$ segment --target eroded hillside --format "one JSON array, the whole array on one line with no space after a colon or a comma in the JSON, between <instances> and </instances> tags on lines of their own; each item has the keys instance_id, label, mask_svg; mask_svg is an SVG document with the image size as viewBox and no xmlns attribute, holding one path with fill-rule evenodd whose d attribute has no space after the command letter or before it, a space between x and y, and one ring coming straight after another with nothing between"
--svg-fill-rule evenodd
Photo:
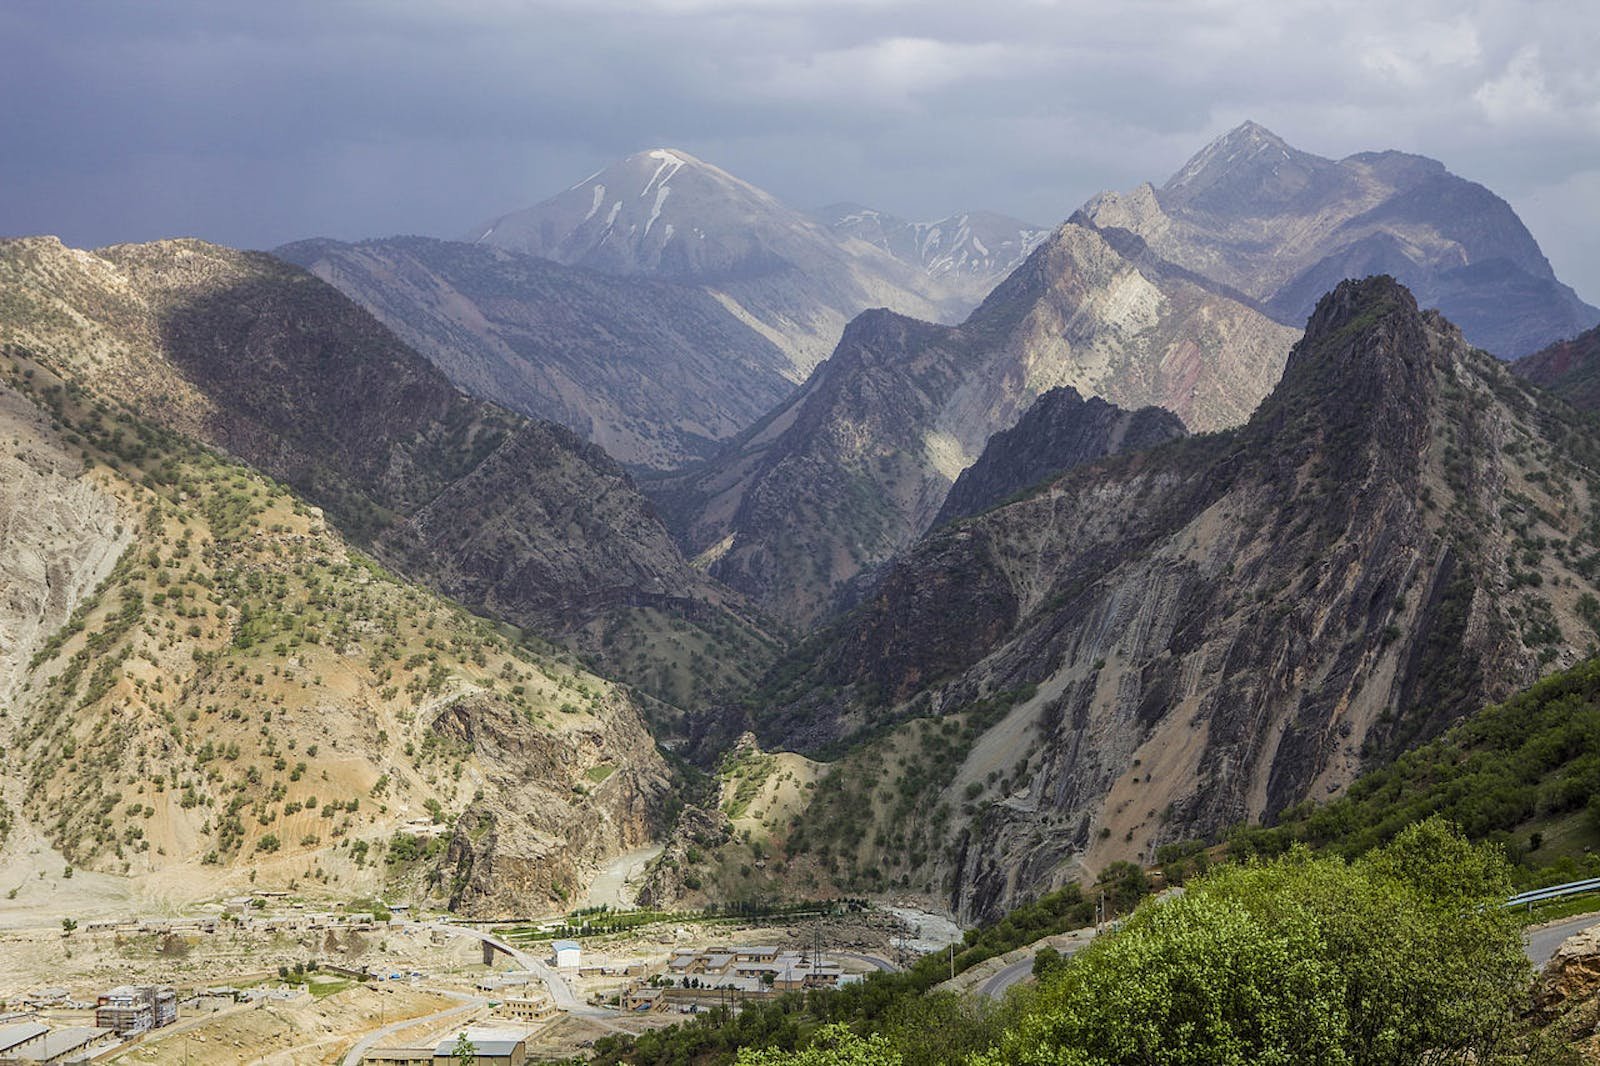
<instances>
[{"instance_id":1,"label":"eroded hillside","mask_svg":"<svg viewBox=\"0 0 1600 1066\"><path fill-rule=\"evenodd\" d=\"M1582 418L1557 399L1528 388L1388 278L1343 284L1320 304L1278 388L1245 426L1078 468L1031 496L935 532L894 564L862 610L810 651L814 667L777 673L756 717L767 742L807 749L857 744L803 820L804 838L828 849L834 867L871 885L899 884L942 895L965 914L995 914L1022 896L1122 858L1148 860L1158 845L1210 833L1343 788L1362 766L1436 733L1457 717L1575 659L1596 640L1592 593L1600 574L1600 461Z\"/></svg>"},{"instance_id":2,"label":"eroded hillside","mask_svg":"<svg viewBox=\"0 0 1600 1066\"><path fill-rule=\"evenodd\" d=\"M58 468L61 500L93 500L76 527L22 519L37 501L7 497L8 553L41 553L74 532L82 550L43 574L13 570L14 612L47 639L9 645L13 681L3 728L21 814L78 868L139 877L144 892L169 900L214 895L245 882L343 894L390 888L453 901L468 910L555 906L608 856L648 840L670 783L638 710L626 692L546 652L511 643L492 626L393 576L342 540L317 510L260 475L143 418L78 375L78 356L20 342L6 327L3 370L10 408L37 411L30 459L72 448L75 464Z\"/></svg>"}]
</instances>

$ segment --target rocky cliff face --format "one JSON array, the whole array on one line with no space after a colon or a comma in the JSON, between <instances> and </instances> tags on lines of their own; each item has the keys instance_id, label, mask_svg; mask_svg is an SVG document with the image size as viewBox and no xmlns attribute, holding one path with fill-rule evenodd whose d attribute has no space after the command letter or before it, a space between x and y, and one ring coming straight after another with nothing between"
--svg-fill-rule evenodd
<instances>
[{"instance_id":1,"label":"rocky cliff face","mask_svg":"<svg viewBox=\"0 0 1600 1066\"><path fill-rule=\"evenodd\" d=\"M1511 367L1513 373L1560 396L1581 410L1593 413L1600 412L1600 326L1568 340L1561 341L1516 361Z\"/></svg>"},{"instance_id":2,"label":"rocky cliff face","mask_svg":"<svg viewBox=\"0 0 1600 1066\"><path fill-rule=\"evenodd\" d=\"M1068 386L1045 392L1011 429L994 433L976 462L960 473L932 526L936 527L954 519L975 515L1047 479L1057 477L1078 465L1124 451L1142 451L1188 434L1180 419L1159 407L1147 407L1128 412L1093 396L1086 400Z\"/></svg>"},{"instance_id":3,"label":"rocky cliff face","mask_svg":"<svg viewBox=\"0 0 1600 1066\"><path fill-rule=\"evenodd\" d=\"M1438 161L1394 151L1361 153L1336 162L1295 149L1263 127L1249 121L1206 147L1158 189L1146 183L1128 194L1104 193L1073 216L1100 228L1122 230L1142 238L1157 256L1248 294L1283 323L1302 322L1321 294L1343 279L1388 273L1410 287L1424 306L1437 307L1462 328L1468 341L1504 358L1519 357L1595 324L1600 314L1559 281L1534 240L1508 204L1483 187L1452 175Z\"/></svg>"},{"instance_id":4,"label":"rocky cliff face","mask_svg":"<svg viewBox=\"0 0 1600 1066\"><path fill-rule=\"evenodd\" d=\"M475 606L493 604L505 619L605 656L587 628L601 622L650 638L659 622L638 616L641 607L684 614L691 629L707 624L734 634L739 655L760 663L767 644L729 607L730 596L687 564L643 497L613 460L565 431L469 398L362 309L321 280L268 256L183 240L78 253L46 240L8 242L4 256L18 293L67 323L51 342L81 361L76 369L117 399L136 404L150 419L218 447L291 484L326 509L338 527L407 573ZM672 700L720 689L749 662L713 666L663 695ZM655 689L653 666L631 658L616 663L617 671Z\"/></svg>"},{"instance_id":5,"label":"rocky cliff face","mask_svg":"<svg viewBox=\"0 0 1600 1066\"><path fill-rule=\"evenodd\" d=\"M1364 763L1434 733L1453 718L1580 656L1595 637L1580 602L1600 576L1592 543L1600 524L1600 454L1568 408L1523 385L1390 279L1343 283L1320 303L1277 388L1242 428L1083 465L1028 497L936 531L894 564L862 609L824 642L810 672L773 689L760 727L767 742L815 749L858 735L877 736L840 775L851 803L833 803L809 837L865 842L845 858L856 871L942 893L965 915L995 915L1024 895L1123 857L1148 861L1160 843L1205 835L1341 789ZM841 836L833 822L852 809L884 819Z\"/></svg>"},{"instance_id":6,"label":"rocky cliff face","mask_svg":"<svg viewBox=\"0 0 1600 1066\"><path fill-rule=\"evenodd\" d=\"M1092 228L1068 223L1053 234L960 327L936 326L881 311L864 314L847 330L834 355L791 400L743 435L715 460L687 476L651 486L689 550L709 563L711 573L796 625L811 624L833 610L859 573L890 558L930 525L956 476L976 459L992 433L1010 427L1042 392L1065 385L1128 408L1162 405L1199 430L1242 423L1277 379L1295 334L1207 282L1129 249L1119 249Z\"/></svg>"},{"instance_id":7,"label":"rocky cliff face","mask_svg":"<svg viewBox=\"0 0 1600 1066\"><path fill-rule=\"evenodd\" d=\"M834 346L846 321L867 308L885 306L926 319L952 319L966 312L977 299L870 244L838 234L733 175L677 149L657 148L626 157L541 204L488 221L463 239L619 275L647 275L701 286L732 314L776 343L789 358L788 377L802 381Z\"/></svg>"},{"instance_id":8,"label":"rocky cliff face","mask_svg":"<svg viewBox=\"0 0 1600 1066\"><path fill-rule=\"evenodd\" d=\"M782 400L793 389L789 359L772 340L731 314L721 302L698 286L642 277L620 278L494 247L416 238L397 238L349 244L309 240L277 249L274 254L308 269L366 308L469 393L529 416L562 423L628 465L667 470L703 458Z\"/></svg>"}]
</instances>

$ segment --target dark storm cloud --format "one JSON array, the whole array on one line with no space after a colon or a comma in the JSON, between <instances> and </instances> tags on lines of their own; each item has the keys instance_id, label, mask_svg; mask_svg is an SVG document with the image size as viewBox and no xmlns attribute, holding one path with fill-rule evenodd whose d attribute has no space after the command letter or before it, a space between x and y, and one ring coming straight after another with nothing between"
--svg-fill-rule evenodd
<instances>
[{"instance_id":1,"label":"dark storm cloud","mask_svg":"<svg viewBox=\"0 0 1600 1066\"><path fill-rule=\"evenodd\" d=\"M22 0L0 9L0 232L53 232L78 245L186 233L256 247L310 235L459 234L489 215L528 204L579 179L611 158L655 143L682 146L804 207L849 198L920 217L981 205L1045 223L1059 220L1096 190L1161 179L1210 137L1251 116L1304 149L1331 156L1387 146L1430 154L1512 200L1566 278L1592 300L1600 297L1600 80L1591 61L1600 33L1600 6L1585 0L1341 0L1126 0L1118 4L999 0L683 0L514 3L499 0L245 3Z\"/></svg>"}]
</instances>

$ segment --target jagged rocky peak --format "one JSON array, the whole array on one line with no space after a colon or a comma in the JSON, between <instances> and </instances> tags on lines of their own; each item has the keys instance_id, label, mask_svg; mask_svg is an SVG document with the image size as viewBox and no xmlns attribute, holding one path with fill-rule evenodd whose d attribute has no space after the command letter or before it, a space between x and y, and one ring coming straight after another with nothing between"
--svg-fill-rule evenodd
<instances>
[{"instance_id":1,"label":"jagged rocky peak","mask_svg":"<svg viewBox=\"0 0 1600 1066\"><path fill-rule=\"evenodd\" d=\"M1073 219L1106 230L1126 231L1142 240L1152 255L1245 294L1281 323L1303 323L1321 295L1344 279L1389 273L1413 290L1424 305L1440 307L1473 343L1503 358L1516 358L1597 323L1600 313L1558 280L1534 239L1509 205L1484 187L1454 175L1436 160L1396 151L1361 152L1336 161L1296 149L1257 123L1245 123L1205 147L1159 188L1143 184L1128 194L1102 194L1090 200Z\"/></svg>"},{"instance_id":2,"label":"jagged rocky peak","mask_svg":"<svg viewBox=\"0 0 1600 1066\"><path fill-rule=\"evenodd\" d=\"M1160 190L1161 202L1169 208L1254 216L1269 214L1289 206L1326 195L1337 182L1337 164L1295 149L1273 132L1249 120L1208 145L1167 181Z\"/></svg>"},{"instance_id":3,"label":"jagged rocky peak","mask_svg":"<svg viewBox=\"0 0 1600 1066\"><path fill-rule=\"evenodd\" d=\"M1057 387L1042 394L1013 427L993 434L977 461L959 475L933 525L978 513L1020 492L1082 464L1119 452L1144 450L1188 434L1182 420L1170 412L1151 405L1131 412L1097 397L1083 398L1074 387Z\"/></svg>"}]
</instances>

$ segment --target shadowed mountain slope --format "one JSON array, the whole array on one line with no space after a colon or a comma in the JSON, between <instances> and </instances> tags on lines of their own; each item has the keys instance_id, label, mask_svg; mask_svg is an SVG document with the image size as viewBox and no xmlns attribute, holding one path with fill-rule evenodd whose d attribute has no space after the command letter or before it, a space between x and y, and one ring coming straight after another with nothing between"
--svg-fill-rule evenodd
<instances>
[{"instance_id":1,"label":"shadowed mountain slope","mask_svg":"<svg viewBox=\"0 0 1600 1066\"><path fill-rule=\"evenodd\" d=\"M69 333L57 346L81 352L97 388L137 407L150 420L225 450L307 494L349 535L410 575L474 606L495 605L502 618L593 652L591 626L666 611L742 632L740 648L701 682L716 690L760 661L764 640L728 610L734 598L689 566L623 470L603 453L560 427L528 420L467 396L360 307L321 280L265 254L237 252L196 241L168 241L78 253L44 238L6 243L3 254L18 292ZM631 656L608 667L673 700L690 694L652 681L654 667Z\"/></svg>"},{"instance_id":2,"label":"shadowed mountain slope","mask_svg":"<svg viewBox=\"0 0 1600 1066\"><path fill-rule=\"evenodd\" d=\"M783 399L794 387L785 375L788 360L770 340L729 313L721 303L699 287L639 277L619 278L489 246L406 237L349 244L326 240L305 241L275 249L275 255L309 269L359 303L468 392L529 416L561 423L631 466L666 469L704 458Z\"/></svg>"}]
</instances>

